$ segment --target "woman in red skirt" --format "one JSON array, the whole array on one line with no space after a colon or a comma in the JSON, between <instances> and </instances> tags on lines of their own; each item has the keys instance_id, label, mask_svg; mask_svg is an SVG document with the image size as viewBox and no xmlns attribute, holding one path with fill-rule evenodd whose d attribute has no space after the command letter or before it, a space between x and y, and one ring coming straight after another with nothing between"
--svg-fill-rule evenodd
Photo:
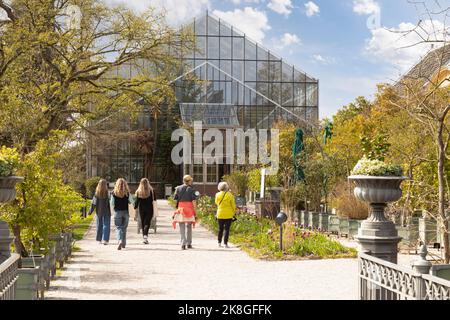
<instances>
[{"instance_id":1,"label":"woman in red skirt","mask_svg":"<svg viewBox=\"0 0 450 320\"><path fill-rule=\"evenodd\" d=\"M177 201L177 209L174 213L173 218L173 225L175 230L177 222L180 228L181 242L181 246L182 250L186 250L186 248L192 249L192 228L195 227L196 219L196 201L200 193L194 189L192 185L193 183L193 179L190 175L183 176L183 185L176 187L174 199Z\"/></svg>"}]
</instances>

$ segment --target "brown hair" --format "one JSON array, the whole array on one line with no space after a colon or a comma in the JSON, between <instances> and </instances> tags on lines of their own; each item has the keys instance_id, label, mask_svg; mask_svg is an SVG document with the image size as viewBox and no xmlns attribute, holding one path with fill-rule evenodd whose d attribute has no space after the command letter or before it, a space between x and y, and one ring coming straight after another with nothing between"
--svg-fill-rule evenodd
<instances>
[{"instance_id":1,"label":"brown hair","mask_svg":"<svg viewBox=\"0 0 450 320\"><path fill-rule=\"evenodd\" d=\"M148 179L146 178L142 178L144 179L141 179L138 189L136 191L136 197L138 197L142 199L146 199L146 198L150 197L151 193L153 190L153 189Z\"/></svg>"},{"instance_id":2,"label":"brown hair","mask_svg":"<svg viewBox=\"0 0 450 320\"><path fill-rule=\"evenodd\" d=\"M98 183L98 184L95 191L95 196L98 198L104 199L108 197L108 187L107 182L105 179L101 179Z\"/></svg>"},{"instance_id":3,"label":"brown hair","mask_svg":"<svg viewBox=\"0 0 450 320\"><path fill-rule=\"evenodd\" d=\"M130 193L127 182L123 178L119 178L116 183L113 192L116 197L123 198L128 195Z\"/></svg>"}]
</instances>

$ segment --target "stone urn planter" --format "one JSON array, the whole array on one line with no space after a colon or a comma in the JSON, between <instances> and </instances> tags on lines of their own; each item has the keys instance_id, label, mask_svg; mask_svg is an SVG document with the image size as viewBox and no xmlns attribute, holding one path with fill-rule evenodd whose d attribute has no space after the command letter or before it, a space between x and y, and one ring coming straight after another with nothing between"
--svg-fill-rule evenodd
<instances>
[{"instance_id":1,"label":"stone urn planter","mask_svg":"<svg viewBox=\"0 0 450 320\"><path fill-rule=\"evenodd\" d=\"M16 193L15 187L17 183L23 181L23 177L12 176L10 177L0 177L0 203L6 203L11 201L15 199ZM8 224L0 219L0 263L4 262L11 256L10 249L11 244L14 239L11 235Z\"/></svg>"},{"instance_id":2,"label":"stone urn planter","mask_svg":"<svg viewBox=\"0 0 450 320\"><path fill-rule=\"evenodd\" d=\"M354 192L355 197L362 201L368 202L371 208L371 213L367 220L362 223L360 228L356 237L361 246L362 251L393 263L397 263L397 247L402 238L398 234L394 223L386 218L384 211L388 203L398 201L402 195L401 184L408 177L384 176L362 176L350 176L348 179L356 184Z\"/></svg>"},{"instance_id":3,"label":"stone urn planter","mask_svg":"<svg viewBox=\"0 0 450 320\"><path fill-rule=\"evenodd\" d=\"M16 191L15 187L17 183L22 182L24 178L22 177L14 176L10 176L12 177L0 177L0 203L6 203L11 201L15 199L16 195Z\"/></svg>"}]
</instances>

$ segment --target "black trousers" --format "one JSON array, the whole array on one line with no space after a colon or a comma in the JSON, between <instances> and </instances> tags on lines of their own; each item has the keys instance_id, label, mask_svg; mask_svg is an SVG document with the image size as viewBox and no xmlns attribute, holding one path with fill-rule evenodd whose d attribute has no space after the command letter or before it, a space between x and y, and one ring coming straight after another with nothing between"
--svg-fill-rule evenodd
<instances>
[{"instance_id":1,"label":"black trousers","mask_svg":"<svg viewBox=\"0 0 450 320\"><path fill-rule=\"evenodd\" d=\"M224 238L224 244L227 244L228 242L231 224L232 223L232 219L218 219L219 229L218 238L218 242L220 243L222 242L222 238Z\"/></svg>"},{"instance_id":2,"label":"black trousers","mask_svg":"<svg viewBox=\"0 0 450 320\"><path fill-rule=\"evenodd\" d=\"M152 209L150 210L139 210L140 217L142 225L143 233L144 236L148 236L149 231L151 223L153 216L153 211Z\"/></svg>"}]
</instances>

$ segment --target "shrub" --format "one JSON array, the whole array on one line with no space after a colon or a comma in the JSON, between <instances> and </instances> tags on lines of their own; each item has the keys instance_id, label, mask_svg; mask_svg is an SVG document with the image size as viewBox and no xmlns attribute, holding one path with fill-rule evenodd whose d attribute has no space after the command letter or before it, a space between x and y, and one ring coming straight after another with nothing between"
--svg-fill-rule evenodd
<instances>
[{"instance_id":1,"label":"shrub","mask_svg":"<svg viewBox=\"0 0 450 320\"><path fill-rule=\"evenodd\" d=\"M93 198L95 194L96 188L98 184L101 179L100 177L93 177L86 180L85 183L86 196L89 198Z\"/></svg>"},{"instance_id":2,"label":"shrub","mask_svg":"<svg viewBox=\"0 0 450 320\"><path fill-rule=\"evenodd\" d=\"M388 164L382 161L378 160L370 160L365 157L363 157L356 165L351 173L353 175L376 176L399 176L399 177L403 175L403 170L400 165L392 164Z\"/></svg>"},{"instance_id":3,"label":"shrub","mask_svg":"<svg viewBox=\"0 0 450 320\"><path fill-rule=\"evenodd\" d=\"M2 146L0 150L0 177L5 177L12 176L15 174L19 167L20 162L19 155L16 149L8 148L6 146Z\"/></svg>"},{"instance_id":4,"label":"shrub","mask_svg":"<svg viewBox=\"0 0 450 320\"><path fill-rule=\"evenodd\" d=\"M304 189L305 185L303 184L298 184L294 186L284 190L281 193L281 202L284 208L287 212L290 219L293 220L295 210L302 201L304 201L305 190Z\"/></svg>"},{"instance_id":5,"label":"shrub","mask_svg":"<svg viewBox=\"0 0 450 320\"><path fill-rule=\"evenodd\" d=\"M258 192L260 191L261 183L261 169L252 169L248 174L248 189L253 192ZM267 175L266 177L265 184L266 188L275 187L279 186L279 180L277 175Z\"/></svg>"},{"instance_id":6,"label":"shrub","mask_svg":"<svg viewBox=\"0 0 450 320\"><path fill-rule=\"evenodd\" d=\"M237 196L244 197L248 188L248 177L246 172L240 171L236 171L232 173L223 177L223 181L227 182L232 192L234 192Z\"/></svg>"},{"instance_id":7,"label":"shrub","mask_svg":"<svg viewBox=\"0 0 450 320\"><path fill-rule=\"evenodd\" d=\"M369 210L367 203L361 201L356 198L353 194L353 190L345 180L336 186L335 191L335 195L334 204L336 208L339 217L345 217L351 219L362 220L367 219Z\"/></svg>"},{"instance_id":8,"label":"shrub","mask_svg":"<svg viewBox=\"0 0 450 320\"><path fill-rule=\"evenodd\" d=\"M26 179L19 185L16 200L3 206L0 212L2 218L10 225L15 237L15 251L26 257L29 249L35 250L47 246L49 234L67 231L74 222L85 202L80 195L69 186L63 183L62 171L55 169L56 160L60 153L62 142L58 140L60 136L56 135L47 140L42 140L37 143L35 150L24 157L18 173Z\"/></svg>"}]
</instances>

